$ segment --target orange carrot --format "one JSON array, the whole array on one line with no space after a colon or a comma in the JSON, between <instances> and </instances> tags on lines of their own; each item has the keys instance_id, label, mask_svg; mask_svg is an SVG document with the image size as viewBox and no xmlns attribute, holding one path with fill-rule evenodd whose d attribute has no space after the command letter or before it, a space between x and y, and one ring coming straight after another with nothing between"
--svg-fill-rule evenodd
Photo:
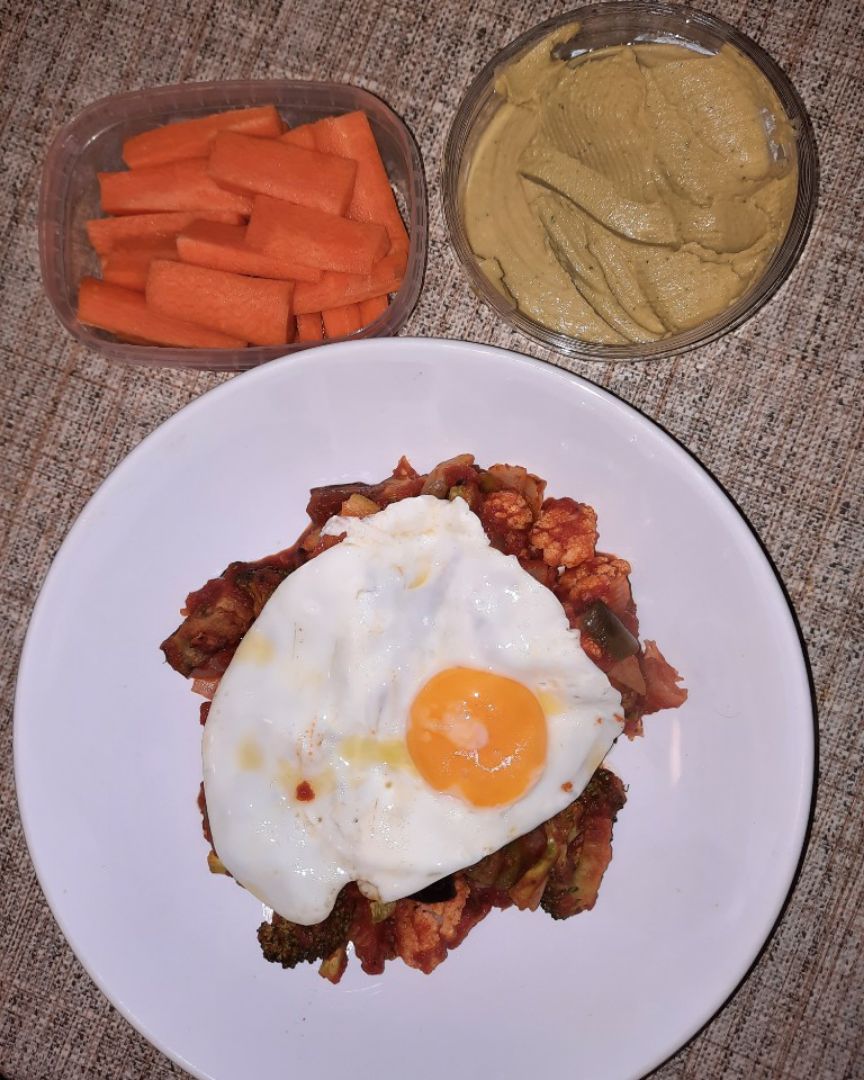
<instances>
[{"instance_id":1,"label":"orange carrot","mask_svg":"<svg viewBox=\"0 0 864 1080\"><path fill-rule=\"evenodd\" d=\"M293 259L322 269L362 274L370 272L373 266L386 252L389 246L388 234L381 225L357 222L258 194L254 199L253 210L245 241L253 249L283 260Z\"/></svg>"},{"instance_id":2,"label":"orange carrot","mask_svg":"<svg viewBox=\"0 0 864 1080\"><path fill-rule=\"evenodd\" d=\"M339 156L323 154L281 141L257 139L232 132L224 132L217 135L211 148L209 167L211 177L218 183L240 191L264 194L336 215L344 214L350 202L357 168L356 163Z\"/></svg>"},{"instance_id":3,"label":"orange carrot","mask_svg":"<svg viewBox=\"0 0 864 1080\"><path fill-rule=\"evenodd\" d=\"M246 227L212 222L199 221L192 224L177 237L177 252L182 261L201 266L265 278L318 282L323 274L320 269L305 266L295 261L279 260L252 250L244 242Z\"/></svg>"},{"instance_id":4,"label":"orange carrot","mask_svg":"<svg viewBox=\"0 0 864 1080\"><path fill-rule=\"evenodd\" d=\"M135 253L152 252L154 257L176 258L176 233L164 235L120 237L112 246L108 254L123 253ZM129 222L140 216L139 215L110 220ZM188 217L195 217L189 213ZM164 253L161 257L159 253Z\"/></svg>"},{"instance_id":5,"label":"orange carrot","mask_svg":"<svg viewBox=\"0 0 864 1080\"><path fill-rule=\"evenodd\" d=\"M401 218L377 144L366 114L360 110L339 116L325 118L315 124L314 135L318 151L348 158L357 162L357 175L348 214L351 219L385 225L390 238L391 250L408 250L408 236Z\"/></svg>"},{"instance_id":6,"label":"orange carrot","mask_svg":"<svg viewBox=\"0 0 864 1080\"><path fill-rule=\"evenodd\" d=\"M223 210L246 214L251 213L251 202L247 196L220 187L209 174L206 159L195 159L128 171L98 174L103 212L115 214L144 213L163 211ZM236 136L263 145L269 145L271 141L243 136Z\"/></svg>"},{"instance_id":7,"label":"orange carrot","mask_svg":"<svg viewBox=\"0 0 864 1080\"><path fill-rule=\"evenodd\" d=\"M100 328L122 336L156 344L200 348L241 348L246 346L246 341L158 314L149 309L142 293L86 277L80 282L78 298L78 320L84 324Z\"/></svg>"},{"instance_id":8,"label":"orange carrot","mask_svg":"<svg viewBox=\"0 0 864 1080\"><path fill-rule=\"evenodd\" d=\"M144 238L172 238L196 220L218 221L237 225L243 222L243 215L230 211L199 211L132 215L115 218L90 219L85 225L89 240L95 251L100 255L107 254L120 245L133 244Z\"/></svg>"},{"instance_id":9,"label":"orange carrot","mask_svg":"<svg viewBox=\"0 0 864 1080\"><path fill-rule=\"evenodd\" d=\"M316 150L316 143L314 131L314 124L309 123L291 129L287 131L279 137L279 141L301 147L308 150Z\"/></svg>"},{"instance_id":10,"label":"orange carrot","mask_svg":"<svg viewBox=\"0 0 864 1080\"><path fill-rule=\"evenodd\" d=\"M388 295L384 294L364 301L359 304L362 325L366 326L373 322L386 311L389 305Z\"/></svg>"},{"instance_id":11,"label":"orange carrot","mask_svg":"<svg viewBox=\"0 0 864 1080\"><path fill-rule=\"evenodd\" d=\"M143 292L150 263L154 258L169 259L177 259L177 248L174 240L159 240L155 243L133 247L121 246L101 258L103 280L127 288Z\"/></svg>"},{"instance_id":12,"label":"orange carrot","mask_svg":"<svg viewBox=\"0 0 864 1080\"><path fill-rule=\"evenodd\" d=\"M294 283L255 278L178 262L154 260L150 266L145 292L147 303L154 311L245 339L255 344L282 344L286 342Z\"/></svg>"},{"instance_id":13,"label":"orange carrot","mask_svg":"<svg viewBox=\"0 0 864 1080\"><path fill-rule=\"evenodd\" d=\"M404 257L402 253L395 253L380 259L368 274L351 274L326 271L318 284L300 283L295 290L294 309L296 313L312 312L364 301L380 295L398 291L403 279Z\"/></svg>"},{"instance_id":14,"label":"orange carrot","mask_svg":"<svg viewBox=\"0 0 864 1080\"><path fill-rule=\"evenodd\" d=\"M326 337L331 338L348 336L361 328L363 324L358 303L354 303L322 311L322 318Z\"/></svg>"},{"instance_id":15,"label":"orange carrot","mask_svg":"<svg viewBox=\"0 0 864 1080\"><path fill-rule=\"evenodd\" d=\"M297 341L318 341L323 340L323 331L321 313L305 313L296 316L297 330Z\"/></svg>"},{"instance_id":16,"label":"orange carrot","mask_svg":"<svg viewBox=\"0 0 864 1080\"><path fill-rule=\"evenodd\" d=\"M282 130L282 123L273 105L222 112L204 117L167 124L130 137L123 143L123 160L131 168L149 167L186 159L206 156L213 139L219 130L233 130L260 137L276 137Z\"/></svg>"}]
</instances>

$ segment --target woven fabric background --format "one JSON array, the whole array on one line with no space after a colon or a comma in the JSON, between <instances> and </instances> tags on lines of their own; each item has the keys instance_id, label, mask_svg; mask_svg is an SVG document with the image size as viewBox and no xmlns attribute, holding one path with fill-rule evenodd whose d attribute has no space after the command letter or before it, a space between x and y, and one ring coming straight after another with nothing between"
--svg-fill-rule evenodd
<instances>
[{"instance_id":1,"label":"woven fabric background","mask_svg":"<svg viewBox=\"0 0 864 1080\"><path fill-rule=\"evenodd\" d=\"M564 5L510 0L348 3L205 0L160 4L142 0L0 0L0 566L0 1073L10 1080L69 1077L159 1079L183 1074L131 1028L97 991L62 938L37 885L18 819L12 770L12 704L16 666L32 605L59 544L92 492L129 450L169 415L226 376L114 368L64 334L41 291L35 228L40 166L53 134L85 105L110 93L179 81L250 77L326 78L357 83L384 97L412 128L423 154L430 190L431 242L423 296L404 332L490 342L543 356L542 350L501 328L470 294L449 246L440 206L440 166L448 125L473 73L505 42ZM663 1078L864 1077L864 812L864 726L861 719L861 663L864 632L862 489L864 231L864 11L859 0L700 0L768 48L794 80L815 122L821 157L821 194L814 232L797 270L769 306L739 332L694 354L646 365L566 364L628 400L671 431L705 463L741 506L768 549L792 599L809 652L819 709L820 753L818 796L806 860L785 914L753 971L719 1015L656 1074Z\"/></svg>"}]
</instances>

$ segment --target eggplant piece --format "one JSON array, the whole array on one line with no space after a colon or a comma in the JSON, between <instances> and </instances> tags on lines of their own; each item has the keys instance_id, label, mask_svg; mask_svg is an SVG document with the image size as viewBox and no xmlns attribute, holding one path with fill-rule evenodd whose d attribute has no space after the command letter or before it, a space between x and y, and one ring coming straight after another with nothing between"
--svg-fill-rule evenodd
<instances>
[{"instance_id":1,"label":"eggplant piece","mask_svg":"<svg viewBox=\"0 0 864 1080\"><path fill-rule=\"evenodd\" d=\"M582 617L582 626L609 657L615 660L623 660L639 652L639 641L602 600L597 600L588 607Z\"/></svg>"}]
</instances>

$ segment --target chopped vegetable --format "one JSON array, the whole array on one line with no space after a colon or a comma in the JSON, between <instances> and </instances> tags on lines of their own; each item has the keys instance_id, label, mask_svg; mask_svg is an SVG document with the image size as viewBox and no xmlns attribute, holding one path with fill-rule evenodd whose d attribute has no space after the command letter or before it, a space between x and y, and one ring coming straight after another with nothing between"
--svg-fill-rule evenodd
<instances>
[{"instance_id":1,"label":"chopped vegetable","mask_svg":"<svg viewBox=\"0 0 864 1080\"><path fill-rule=\"evenodd\" d=\"M210 701L214 696L220 681L217 677L212 679L195 679L192 683L192 692L203 696Z\"/></svg>"},{"instance_id":2,"label":"chopped vegetable","mask_svg":"<svg viewBox=\"0 0 864 1080\"><path fill-rule=\"evenodd\" d=\"M261 279L170 261L154 260L150 266L145 293L148 306L155 311L227 334L233 334L255 344L283 344L287 339L293 283Z\"/></svg>"},{"instance_id":3,"label":"chopped vegetable","mask_svg":"<svg viewBox=\"0 0 864 1080\"><path fill-rule=\"evenodd\" d=\"M84 278L79 287L77 316L82 323L109 331L123 337L160 345L169 345L196 348L219 348L234 349L247 346L247 341L155 312L148 307L142 293L90 278Z\"/></svg>"},{"instance_id":4,"label":"chopped vegetable","mask_svg":"<svg viewBox=\"0 0 864 1080\"><path fill-rule=\"evenodd\" d=\"M352 159L357 163L357 176L347 213L354 220L377 223L386 227L390 241L390 250L408 252L408 239L377 143L366 114L360 110L339 116L323 119L314 126L314 137L318 150Z\"/></svg>"},{"instance_id":5,"label":"chopped vegetable","mask_svg":"<svg viewBox=\"0 0 864 1080\"><path fill-rule=\"evenodd\" d=\"M186 597L183 623L161 646L167 661L175 670L194 679L214 679L222 675L240 641L259 614L266 602L284 578L300 564L302 559L296 545L278 554L252 563L234 562L227 567L220 577L212 579Z\"/></svg>"},{"instance_id":6,"label":"chopped vegetable","mask_svg":"<svg viewBox=\"0 0 864 1080\"><path fill-rule=\"evenodd\" d=\"M174 212L130 215L116 218L89 219L85 224L90 243L98 254L104 255L121 246L133 245L142 240L172 239L196 220L213 221L237 225L244 221L243 215L232 211L199 211L195 212Z\"/></svg>"},{"instance_id":7,"label":"chopped vegetable","mask_svg":"<svg viewBox=\"0 0 864 1080\"><path fill-rule=\"evenodd\" d=\"M389 305L389 300L387 294L383 294L363 301L359 304L362 323L365 326L370 324L386 312Z\"/></svg>"},{"instance_id":8,"label":"chopped vegetable","mask_svg":"<svg viewBox=\"0 0 864 1080\"><path fill-rule=\"evenodd\" d=\"M461 498L468 503L471 508L475 509L478 499L477 493L479 489L469 484L458 484L450 488L447 497L450 502L457 498Z\"/></svg>"},{"instance_id":9,"label":"chopped vegetable","mask_svg":"<svg viewBox=\"0 0 864 1080\"><path fill-rule=\"evenodd\" d=\"M647 690L644 712L649 713L668 708L677 708L685 702L689 693L686 689L678 685L681 681L681 676L674 667L668 663L654 641L646 640L644 644L644 653L642 659L642 664Z\"/></svg>"},{"instance_id":10,"label":"chopped vegetable","mask_svg":"<svg viewBox=\"0 0 864 1080\"><path fill-rule=\"evenodd\" d=\"M281 280L291 280L315 283L321 280L322 271L294 261L279 260L252 250L245 242L246 227L242 225L231 225L217 222L195 221L177 237L176 251L182 261L200 266L259 277Z\"/></svg>"},{"instance_id":11,"label":"chopped vegetable","mask_svg":"<svg viewBox=\"0 0 864 1080\"><path fill-rule=\"evenodd\" d=\"M545 824L544 829L556 842L559 854L551 869L540 901L542 909L555 919L564 919L593 908L597 899L602 878L611 861L613 825L626 800L625 788L620 779L610 771L601 767L594 775L582 795L561 813Z\"/></svg>"},{"instance_id":12,"label":"chopped vegetable","mask_svg":"<svg viewBox=\"0 0 864 1080\"><path fill-rule=\"evenodd\" d=\"M248 195L227 190L216 183L209 173L206 159L195 159L128 171L98 173L102 210L110 214L121 214L181 211L218 210L247 215L251 212L251 201ZM268 140L251 140L268 146Z\"/></svg>"},{"instance_id":13,"label":"chopped vegetable","mask_svg":"<svg viewBox=\"0 0 864 1080\"><path fill-rule=\"evenodd\" d=\"M320 312L314 313L299 313L296 315L297 331L297 341L322 341L324 336L322 321Z\"/></svg>"},{"instance_id":14,"label":"chopped vegetable","mask_svg":"<svg viewBox=\"0 0 864 1080\"><path fill-rule=\"evenodd\" d=\"M358 330L364 325L361 317L359 304L354 303L322 311L322 318L326 335L329 338L348 336Z\"/></svg>"},{"instance_id":15,"label":"chopped vegetable","mask_svg":"<svg viewBox=\"0 0 864 1080\"><path fill-rule=\"evenodd\" d=\"M308 207L303 207L264 195L257 195L255 199L246 238L250 247L276 258L285 259L294 258L307 265L349 273L368 274L376 262L386 253L389 243L386 231L382 226L357 222Z\"/></svg>"},{"instance_id":16,"label":"chopped vegetable","mask_svg":"<svg viewBox=\"0 0 864 1080\"><path fill-rule=\"evenodd\" d=\"M170 259L177 257L177 248L175 240L158 238L155 242L134 247L119 247L101 258L103 280L127 288L143 292L150 264L155 258Z\"/></svg>"},{"instance_id":17,"label":"chopped vegetable","mask_svg":"<svg viewBox=\"0 0 864 1080\"><path fill-rule=\"evenodd\" d=\"M395 902L391 902L369 901L370 914L373 923L379 923L392 916L396 906Z\"/></svg>"},{"instance_id":18,"label":"chopped vegetable","mask_svg":"<svg viewBox=\"0 0 864 1080\"><path fill-rule=\"evenodd\" d=\"M179 121L154 128L129 138L123 143L123 160L131 168L154 166L176 161L206 156L212 141L220 130L231 130L261 137L277 137L282 130L282 123L275 106L270 105L243 109L232 110L190 120Z\"/></svg>"},{"instance_id":19,"label":"chopped vegetable","mask_svg":"<svg viewBox=\"0 0 864 1080\"><path fill-rule=\"evenodd\" d=\"M582 616L582 626L591 636L609 657L615 660L622 660L637 653L639 649L638 639L627 629L621 621L602 600L597 600L589 606Z\"/></svg>"},{"instance_id":20,"label":"chopped vegetable","mask_svg":"<svg viewBox=\"0 0 864 1080\"><path fill-rule=\"evenodd\" d=\"M346 947L343 945L334 950L335 951L323 960L319 967L319 975L334 984L338 984L347 967L348 960Z\"/></svg>"},{"instance_id":21,"label":"chopped vegetable","mask_svg":"<svg viewBox=\"0 0 864 1080\"><path fill-rule=\"evenodd\" d=\"M258 930L258 938L266 959L281 964L283 968L292 968L300 963L326 959L346 944L353 917L357 894L354 889L343 889L337 898L333 909L326 919L317 924L306 926L293 923L274 913L271 923L263 923Z\"/></svg>"},{"instance_id":22,"label":"chopped vegetable","mask_svg":"<svg viewBox=\"0 0 864 1080\"><path fill-rule=\"evenodd\" d=\"M378 512L379 508L377 504L365 496L356 492L350 495L341 506L339 512L339 517L355 517L362 518Z\"/></svg>"},{"instance_id":23,"label":"chopped vegetable","mask_svg":"<svg viewBox=\"0 0 864 1080\"><path fill-rule=\"evenodd\" d=\"M336 215L344 214L351 200L357 168L356 163L343 158L275 140L263 140L232 132L224 132L217 135L212 145L208 166L210 176L219 184L251 193L263 194Z\"/></svg>"},{"instance_id":24,"label":"chopped vegetable","mask_svg":"<svg viewBox=\"0 0 864 1080\"><path fill-rule=\"evenodd\" d=\"M310 123L299 126L289 130L279 137L279 141L304 148L304 149L313 150L317 149L314 129L315 125Z\"/></svg>"},{"instance_id":25,"label":"chopped vegetable","mask_svg":"<svg viewBox=\"0 0 864 1080\"><path fill-rule=\"evenodd\" d=\"M616 661L606 670L611 682L619 689L630 690L643 698L646 693L646 683L640 665L638 655L633 654Z\"/></svg>"},{"instance_id":26,"label":"chopped vegetable","mask_svg":"<svg viewBox=\"0 0 864 1080\"><path fill-rule=\"evenodd\" d=\"M496 490L490 483L517 492L524 496L530 507L535 518L539 515L542 505L546 482L537 476L530 473L522 466L514 466L507 464L493 464L484 475L486 479L480 482L487 485L483 490Z\"/></svg>"},{"instance_id":27,"label":"chopped vegetable","mask_svg":"<svg viewBox=\"0 0 864 1080\"><path fill-rule=\"evenodd\" d=\"M317 311L352 303L358 303L399 290L403 279L404 266L400 254L391 254L379 260L368 274L351 274L325 270L319 283L309 285L299 284L295 297L295 309L298 313Z\"/></svg>"},{"instance_id":28,"label":"chopped vegetable","mask_svg":"<svg viewBox=\"0 0 864 1080\"><path fill-rule=\"evenodd\" d=\"M539 551L544 561L552 567L572 567L594 556L597 537L596 514L592 507L567 497L559 499L546 499L530 536L531 546Z\"/></svg>"},{"instance_id":29,"label":"chopped vegetable","mask_svg":"<svg viewBox=\"0 0 864 1080\"><path fill-rule=\"evenodd\" d=\"M208 867L211 873L215 874L228 875L228 871L215 852L211 850L207 857Z\"/></svg>"}]
</instances>

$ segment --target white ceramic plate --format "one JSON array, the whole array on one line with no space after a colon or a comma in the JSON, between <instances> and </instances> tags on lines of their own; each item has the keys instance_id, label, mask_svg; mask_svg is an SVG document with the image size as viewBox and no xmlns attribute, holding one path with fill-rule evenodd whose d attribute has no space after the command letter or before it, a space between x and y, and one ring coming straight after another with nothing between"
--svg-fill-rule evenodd
<instances>
[{"instance_id":1,"label":"white ceramic plate","mask_svg":"<svg viewBox=\"0 0 864 1080\"><path fill-rule=\"evenodd\" d=\"M71 946L103 992L146 1037L199 1078L376 1076L376 1080L561 1075L599 1080L644 1074L683 1044L729 996L769 934L793 878L807 824L813 772L813 726L809 689L799 641L783 593L755 538L730 501L692 458L652 423L605 392L558 369L500 350L457 342L397 339L330 346L258 368L221 386L186 408L142 443L101 487L69 534L45 583L27 636L15 704L15 762L21 813L40 884ZM630 789L615 831L614 856L594 911L557 924L541 913L492 913L431 977L392 963L381 978L364 976L355 962L335 989L308 966L287 973L261 959L255 935L263 910L251 894L208 873L195 800L200 779L198 701L163 661L157 645L174 628L184 596L235 558L255 558L291 543L301 529L310 485L385 476L403 451L422 470L462 450L484 462L519 462L548 479L550 493L575 495L599 510L601 547L630 558L642 630L684 674L691 698L682 709L646 719L646 739L617 745L611 761Z\"/></svg>"}]
</instances>

